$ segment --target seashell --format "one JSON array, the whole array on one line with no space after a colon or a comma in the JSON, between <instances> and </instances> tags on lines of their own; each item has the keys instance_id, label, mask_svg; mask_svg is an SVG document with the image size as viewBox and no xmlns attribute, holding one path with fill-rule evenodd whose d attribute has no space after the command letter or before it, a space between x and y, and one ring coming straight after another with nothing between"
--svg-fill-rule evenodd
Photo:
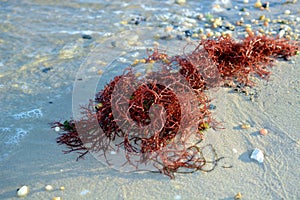
<instances>
[{"instance_id":1,"label":"seashell","mask_svg":"<svg viewBox=\"0 0 300 200\"><path fill-rule=\"evenodd\" d=\"M29 187L25 185L21 187L17 190L17 196L20 197L25 197L29 192Z\"/></svg>"},{"instance_id":2,"label":"seashell","mask_svg":"<svg viewBox=\"0 0 300 200\"><path fill-rule=\"evenodd\" d=\"M250 158L255 160L259 162L259 163L263 163L264 159L264 155L262 151L259 149L255 148L252 153Z\"/></svg>"}]
</instances>

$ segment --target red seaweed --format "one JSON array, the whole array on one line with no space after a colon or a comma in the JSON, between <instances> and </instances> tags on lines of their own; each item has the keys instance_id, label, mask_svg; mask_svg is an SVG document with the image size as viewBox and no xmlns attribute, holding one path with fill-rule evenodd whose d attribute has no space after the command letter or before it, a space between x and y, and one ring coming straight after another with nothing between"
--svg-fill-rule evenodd
<instances>
[{"instance_id":1,"label":"red seaweed","mask_svg":"<svg viewBox=\"0 0 300 200\"><path fill-rule=\"evenodd\" d=\"M57 139L57 143L66 145L69 149L64 153L75 152L81 153L78 158L81 158L90 151L102 151L105 158L107 150L111 147L124 150L127 162L123 165L130 164L138 169L141 164L152 164L157 170L171 178L175 177L174 173L191 173L198 170L211 171L222 157L218 157L212 146L209 147L214 156L212 160L208 160L202 151L207 147L198 147L203 138L203 132L215 123L208 108L209 100L205 93L207 89L219 86L228 80L233 80L242 85L251 85L250 76L256 75L262 78L267 78L271 72L267 68L273 65L274 60L279 58L286 59L297 54L299 50L299 44L285 39L271 38L264 36L250 36L238 42L229 37L222 37L215 39L202 40L193 52L182 55L169 56L165 53L155 50L144 59L146 63L156 62L162 66L160 71L146 74L142 79L138 79L130 69L125 71L123 75L117 76L100 91L96 95L95 100L86 108L82 108L85 117L77 122L73 120L53 123L53 127L59 127L64 131ZM171 66L177 66L179 74L183 79L170 72ZM84 135L78 133L78 129L84 131ZM208 164L212 165L211 169L206 168ZM86 144L90 145L87 149ZM188 83L187 87L184 81Z\"/></svg>"}]
</instances>

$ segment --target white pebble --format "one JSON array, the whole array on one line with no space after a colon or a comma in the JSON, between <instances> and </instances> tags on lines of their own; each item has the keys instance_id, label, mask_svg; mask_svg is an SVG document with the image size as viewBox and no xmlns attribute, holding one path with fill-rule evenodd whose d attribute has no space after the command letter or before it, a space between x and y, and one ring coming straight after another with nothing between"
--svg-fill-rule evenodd
<instances>
[{"instance_id":1,"label":"white pebble","mask_svg":"<svg viewBox=\"0 0 300 200\"><path fill-rule=\"evenodd\" d=\"M46 185L45 188L46 191L52 191L53 190L53 186L49 185Z\"/></svg>"},{"instance_id":2,"label":"white pebble","mask_svg":"<svg viewBox=\"0 0 300 200\"><path fill-rule=\"evenodd\" d=\"M291 11L290 10L286 10L285 9L284 14L289 15L291 14Z\"/></svg>"},{"instance_id":3,"label":"white pebble","mask_svg":"<svg viewBox=\"0 0 300 200\"><path fill-rule=\"evenodd\" d=\"M57 132L61 131L60 130L60 127L55 127L54 131L55 130Z\"/></svg>"},{"instance_id":4,"label":"white pebble","mask_svg":"<svg viewBox=\"0 0 300 200\"><path fill-rule=\"evenodd\" d=\"M25 197L29 192L29 187L25 185L23 186L17 190L17 196L20 197Z\"/></svg>"},{"instance_id":5,"label":"white pebble","mask_svg":"<svg viewBox=\"0 0 300 200\"><path fill-rule=\"evenodd\" d=\"M250 158L255 160L259 162L259 163L263 163L264 159L264 155L262 151L259 149L255 148L253 152L252 153Z\"/></svg>"},{"instance_id":6,"label":"white pebble","mask_svg":"<svg viewBox=\"0 0 300 200\"><path fill-rule=\"evenodd\" d=\"M232 149L233 153L237 153L238 152L237 149L234 148Z\"/></svg>"}]
</instances>

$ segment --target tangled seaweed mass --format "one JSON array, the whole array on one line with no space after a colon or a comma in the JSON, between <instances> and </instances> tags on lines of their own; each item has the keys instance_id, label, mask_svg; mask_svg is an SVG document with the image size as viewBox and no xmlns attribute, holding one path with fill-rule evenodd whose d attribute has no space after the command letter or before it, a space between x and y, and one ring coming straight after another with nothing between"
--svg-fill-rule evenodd
<instances>
[{"instance_id":1,"label":"tangled seaweed mass","mask_svg":"<svg viewBox=\"0 0 300 200\"><path fill-rule=\"evenodd\" d=\"M78 121L72 120L53 123L53 127L59 127L63 131L57 139L57 143L66 145L69 149L64 153L75 152L80 153L79 158L92 151L99 151L104 158L111 149L117 151L122 150L126 159L125 165L129 165L137 169L142 165L152 165L160 172L172 178L176 177L173 173L189 173L199 170L208 171L213 170L217 163L223 157L218 157L212 146L198 147L203 138L204 131L216 124L212 117L208 107L209 100L204 91L210 88L224 85L225 81L233 81L241 86L253 84L248 77L255 75L265 79L269 76L268 67L272 65L274 60L278 58L286 59L297 54L299 50L299 44L285 39L271 38L264 36L250 36L238 42L229 37L222 37L215 39L202 40L196 48L190 54L170 56L155 49L143 62L147 63L158 63L162 66L160 71L147 73L143 79L138 78L129 67L122 75L117 76L101 91L96 94L95 100L90 102L89 106L81 109L85 117ZM209 161L202 151L209 148L213 153L213 157ZM171 72L175 65L178 69L180 77ZM84 137L78 133L78 129L85 132ZM106 158L108 165L111 161Z\"/></svg>"}]
</instances>

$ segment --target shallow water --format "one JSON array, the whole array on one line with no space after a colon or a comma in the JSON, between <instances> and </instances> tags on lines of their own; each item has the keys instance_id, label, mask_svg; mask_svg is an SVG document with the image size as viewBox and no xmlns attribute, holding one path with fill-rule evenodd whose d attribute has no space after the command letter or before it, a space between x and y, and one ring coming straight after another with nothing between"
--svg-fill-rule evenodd
<instances>
[{"instance_id":1,"label":"shallow water","mask_svg":"<svg viewBox=\"0 0 300 200\"><path fill-rule=\"evenodd\" d=\"M0 105L1 109L0 138L1 145L0 152L0 160L9 155L10 151L26 137L31 134L31 130L36 126L36 119L43 118L46 107L51 106L52 102L57 102L62 95L71 93L76 74L80 67L94 47L111 36L127 30L126 36L131 37L130 30L146 27L156 27L155 31L162 32L163 27L170 24L171 19L177 20L178 29L183 28L180 24L204 10L204 6L210 5L210 1L196 2L190 2L189 6L180 6L170 1L161 2L157 1L127 1L66 1L62 2L44 1L1 1L0 14L1 23L0 28L1 33L0 44L0 94L1 100ZM93 39L83 39L82 35L89 35ZM113 75L106 77L105 81L109 81ZM145 30L142 34L149 34ZM15 119L16 115L23 115ZM122 22L127 22L123 26ZM121 35L118 39L122 39Z\"/></svg>"},{"instance_id":2,"label":"shallow water","mask_svg":"<svg viewBox=\"0 0 300 200\"><path fill-rule=\"evenodd\" d=\"M0 109L0 166L4 167L6 162L26 146L39 146L41 155L50 156L43 147L56 146L55 137L48 123L58 120L69 119L76 110L71 111L80 104L86 104L91 97L106 83L116 75L120 74L136 58L140 58L146 55L146 47L153 47L158 41L161 48L173 53L181 53L186 41L185 30L191 30L195 32L204 27L207 22L196 18L200 14L215 13L212 15L222 17L233 24L243 16L239 15L240 8L246 7L256 18L263 13L253 8L253 3L245 4L241 1L232 1L232 5L225 8L224 12L214 13L211 1L206 0L198 1L189 1L184 5L175 4L174 1L103 1L89 0L67 1L41 1L37 0L17 1L8 1L0 0ZM275 16L283 13L284 9L289 9L296 14L297 6L288 4L281 11L279 1L269 1L273 12L263 12L267 16ZM81 83L81 81L96 88L89 88L81 93L74 103L74 83ZM165 30L169 25L173 28L171 40ZM241 28L237 27L233 34L236 38L245 33L238 32ZM126 45L130 42L139 43L133 48ZM166 39L157 40L157 36L165 36ZM274 25L274 30L278 31L279 25ZM99 79L99 70L104 72ZM249 22L251 18L243 17ZM297 126L292 130L299 131ZM115 44L118 48L112 48Z\"/></svg>"}]
</instances>

